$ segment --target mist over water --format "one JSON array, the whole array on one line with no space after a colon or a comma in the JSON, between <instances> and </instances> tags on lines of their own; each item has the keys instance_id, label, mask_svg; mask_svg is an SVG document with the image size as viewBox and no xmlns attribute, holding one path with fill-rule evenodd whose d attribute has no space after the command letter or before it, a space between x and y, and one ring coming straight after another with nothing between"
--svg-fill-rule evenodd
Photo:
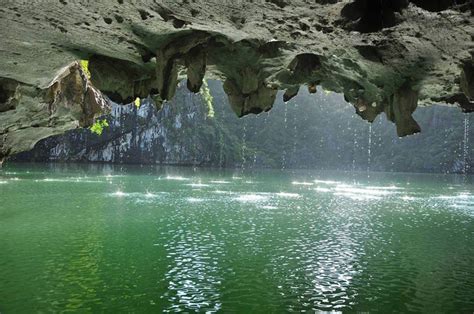
<instances>
[{"instance_id":1,"label":"mist over water","mask_svg":"<svg viewBox=\"0 0 474 314\"><path fill-rule=\"evenodd\" d=\"M389 312L470 312L474 307L474 177L458 175L427 175L372 173L368 179L367 172L267 171L251 172L240 169L232 171L180 168L56 165L9 165L0 172L0 252L0 312L8 313L73 310L94 311L113 310L142 312L189 311L258 312L316 310Z\"/></svg>"}]
</instances>

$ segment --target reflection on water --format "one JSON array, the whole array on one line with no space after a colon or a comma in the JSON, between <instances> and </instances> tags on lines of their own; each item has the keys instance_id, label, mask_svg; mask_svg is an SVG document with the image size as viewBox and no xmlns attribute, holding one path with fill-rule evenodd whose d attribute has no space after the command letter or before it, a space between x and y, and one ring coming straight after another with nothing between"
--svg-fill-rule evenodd
<instances>
[{"instance_id":1,"label":"reflection on water","mask_svg":"<svg viewBox=\"0 0 474 314\"><path fill-rule=\"evenodd\" d=\"M11 165L0 173L0 252L0 312L101 311L167 312L186 311L215 312L275 312L320 310L390 312L471 312L474 308L474 199L472 181L465 183L454 176L391 174L372 174L369 181L366 174L348 179L344 173L300 172L270 172L248 173L174 168L53 165L41 166Z\"/></svg>"},{"instance_id":2,"label":"reflection on water","mask_svg":"<svg viewBox=\"0 0 474 314\"><path fill-rule=\"evenodd\" d=\"M167 243L163 245L167 253L168 263L168 269L164 277L168 285L168 291L163 295L169 302L169 306L167 310L176 311L194 310L207 311L216 311L220 309L222 305L220 299L220 288L223 278L222 272L219 268L219 260L224 254L224 243L220 243L218 239L211 233L201 231L197 228L191 232L187 229L180 227L177 229L172 229L164 231L168 235L171 240Z\"/></svg>"}]
</instances>

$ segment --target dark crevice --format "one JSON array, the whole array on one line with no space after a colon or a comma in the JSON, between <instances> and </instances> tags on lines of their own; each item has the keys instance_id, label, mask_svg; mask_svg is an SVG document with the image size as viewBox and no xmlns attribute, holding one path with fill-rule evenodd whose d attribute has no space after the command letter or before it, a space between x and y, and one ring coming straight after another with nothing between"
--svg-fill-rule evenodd
<instances>
[{"instance_id":1,"label":"dark crevice","mask_svg":"<svg viewBox=\"0 0 474 314\"><path fill-rule=\"evenodd\" d=\"M466 95L465 95L461 93L444 98L434 99L436 101L441 102L445 102L451 104L458 104L464 113L474 113L474 102L469 100Z\"/></svg>"},{"instance_id":2,"label":"dark crevice","mask_svg":"<svg viewBox=\"0 0 474 314\"><path fill-rule=\"evenodd\" d=\"M123 23L124 19L123 17L119 15L115 15L114 18L115 16L115 20L119 23Z\"/></svg>"},{"instance_id":3,"label":"dark crevice","mask_svg":"<svg viewBox=\"0 0 474 314\"><path fill-rule=\"evenodd\" d=\"M288 1L284 0L266 0L266 2L271 3L279 7L279 8L283 8L287 6L289 4Z\"/></svg>"},{"instance_id":4,"label":"dark crevice","mask_svg":"<svg viewBox=\"0 0 474 314\"><path fill-rule=\"evenodd\" d=\"M373 46L365 45L361 45L363 46L355 46L355 47L361 56L367 60L378 63L382 63L382 59L381 55L378 50L377 47Z\"/></svg>"},{"instance_id":5,"label":"dark crevice","mask_svg":"<svg viewBox=\"0 0 474 314\"><path fill-rule=\"evenodd\" d=\"M150 15L147 11L140 9L138 11L142 20L147 20L150 16Z\"/></svg>"},{"instance_id":6,"label":"dark crevice","mask_svg":"<svg viewBox=\"0 0 474 314\"><path fill-rule=\"evenodd\" d=\"M5 90L3 86L0 85L0 103L4 103L8 101L11 95L9 91Z\"/></svg>"},{"instance_id":7,"label":"dark crevice","mask_svg":"<svg viewBox=\"0 0 474 314\"><path fill-rule=\"evenodd\" d=\"M4 112L15 108L17 100L15 98L17 91L18 84L16 81L8 79L0 79L0 112Z\"/></svg>"},{"instance_id":8,"label":"dark crevice","mask_svg":"<svg viewBox=\"0 0 474 314\"><path fill-rule=\"evenodd\" d=\"M294 60L290 63L289 68L293 73L294 76L303 79L312 76L313 72L321 67L321 62L319 56L311 53L304 53L296 56Z\"/></svg>"},{"instance_id":9,"label":"dark crevice","mask_svg":"<svg viewBox=\"0 0 474 314\"><path fill-rule=\"evenodd\" d=\"M347 29L361 32L362 33L367 33L376 32L388 27L392 27L400 23L399 13L408 6L408 0L357 0L346 5L341 11L341 15L345 20L343 23Z\"/></svg>"},{"instance_id":10,"label":"dark crevice","mask_svg":"<svg viewBox=\"0 0 474 314\"><path fill-rule=\"evenodd\" d=\"M181 28L185 26L186 24L186 22L182 20L175 18L172 23L173 23L173 27L176 28Z\"/></svg>"}]
</instances>

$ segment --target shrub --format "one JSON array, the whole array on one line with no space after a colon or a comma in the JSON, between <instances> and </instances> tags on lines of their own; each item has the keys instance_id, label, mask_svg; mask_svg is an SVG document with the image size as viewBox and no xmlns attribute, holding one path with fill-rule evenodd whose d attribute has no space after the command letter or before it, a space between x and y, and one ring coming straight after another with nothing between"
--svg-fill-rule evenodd
<instances>
[{"instance_id":1,"label":"shrub","mask_svg":"<svg viewBox=\"0 0 474 314\"><path fill-rule=\"evenodd\" d=\"M91 132L97 134L97 135L101 135L105 127L108 127L109 125L106 119L101 119L103 120L98 119L100 120L96 120L92 126L90 128Z\"/></svg>"}]
</instances>

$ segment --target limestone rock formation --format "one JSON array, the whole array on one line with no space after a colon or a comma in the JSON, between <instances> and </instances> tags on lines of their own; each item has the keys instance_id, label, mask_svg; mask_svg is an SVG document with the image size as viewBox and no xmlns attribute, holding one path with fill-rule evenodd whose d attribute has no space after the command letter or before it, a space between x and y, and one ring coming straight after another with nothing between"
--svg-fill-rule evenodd
<instances>
[{"instance_id":1,"label":"limestone rock formation","mask_svg":"<svg viewBox=\"0 0 474 314\"><path fill-rule=\"evenodd\" d=\"M108 121L108 125L99 136L85 128L74 129L39 141L32 150L11 156L9 160L17 162L92 162L122 164L144 164L202 166L233 168L239 171L258 168L313 169L334 169L350 171L366 171L368 167L375 171L463 173L470 171L474 174L474 147L464 140L474 137L474 128L466 129L465 124L473 124L474 116L464 114L455 108L440 106L419 109L413 115L424 130L422 134L406 138L393 137L397 129L382 116L370 127L360 119L356 119L350 104L344 102L341 95L326 92L310 95L304 87L300 88L298 95L285 105L282 98L283 92L279 92L271 112L239 119L234 113L223 90L222 82L208 80L207 84L214 100L210 106L203 95L193 93L188 90L184 81L179 84L175 97L158 111L150 98L142 99L139 108L134 103L123 105L113 103L111 113L100 118ZM410 156L407 160L406 151Z\"/></svg>"},{"instance_id":2,"label":"limestone rock formation","mask_svg":"<svg viewBox=\"0 0 474 314\"><path fill-rule=\"evenodd\" d=\"M0 111L0 160L9 155L31 149L40 139L65 132L70 129L91 125L95 117L110 110L110 102L94 87L90 84L88 78L76 61L68 66L54 79L49 87L43 90L33 86L25 84L9 79L2 79L2 83Z\"/></svg>"},{"instance_id":3,"label":"limestone rock formation","mask_svg":"<svg viewBox=\"0 0 474 314\"><path fill-rule=\"evenodd\" d=\"M87 129L71 130L62 135L50 137L39 142L32 151L13 156L13 160L57 161L131 163L154 163L164 165L231 165L235 161L230 159L237 153L221 147L218 135L220 131L213 118L209 118L207 108L203 103L201 95L189 93L185 84L180 84L175 97L172 101L166 103L161 110L157 111L151 98L144 98L138 108L135 104L121 105L113 103L110 114L100 118L107 120L109 125L100 136ZM215 162L222 155L222 164ZM223 141L228 143L232 140L226 137Z\"/></svg>"},{"instance_id":4,"label":"limestone rock formation","mask_svg":"<svg viewBox=\"0 0 474 314\"><path fill-rule=\"evenodd\" d=\"M24 125L45 125L44 118L51 116L49 105L41 107L38 92L45 93L65 67L76 60L88 59L92 84L113 100L126 103L138 97L152 96L157 102L172 99L179 79L187 77L189 90L198 91L204 75L224 81L231 105L238 116L270 110L278 90L286 90L285 101L294 96L300 85L307 85L310 92L316 92L316 85L335 92L342 93L364 119L371 121L383 111L397 124L398 135L403 136L418 132L419 128L411 116L416 106L443 103L455 104L467 112L474 111L473 86L474 49L473 0L250 0L234 2L216 0L72 1L67 0L21 1L7 1L0 9L0 114L3 157L13 150L27 149L31 145L13 142L12 128L24 129ZM46 136L88 121L76 115L73 120L62 110L56 110L55 117L69 122L56 127L49 123L49 132L32 132ZM27 100L25 89L38 103L20 104ZM22 113L17 106L34 110L35 114ZM35 141L40 135L28 140Z\"/></svg>"}]
</instances>

